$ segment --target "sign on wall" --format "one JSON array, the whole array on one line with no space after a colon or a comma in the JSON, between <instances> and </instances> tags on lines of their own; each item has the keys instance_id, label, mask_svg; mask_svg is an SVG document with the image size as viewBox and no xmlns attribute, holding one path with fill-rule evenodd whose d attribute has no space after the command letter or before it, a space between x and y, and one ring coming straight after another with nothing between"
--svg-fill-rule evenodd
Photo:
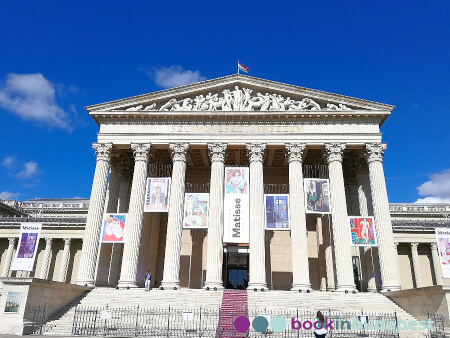
<instances>
[{"instance_id":1,"label":"sign on wall","mask_svg":"<svg viewBox=\"0 0 450 338\"><path fill-rule=\"evenodd\" d=\"M19 311L21 301L22 293L23 292L9 291L8 290L6 301L4 312L11 313L18 313Z\"/></svg>"},{"instance_id":2,"label":"sign on wall","mask_svg":"<svg viewBox=\"0 0 450 338\"><path fill-rule=\"evenodd\" d=\"M146 190L144 212L168 212L168 205L169 201L170 189L171 178L148 178Z\"/></svg>"},{"instance_id":3,"label":"sign on wall","mask_svg":"<svg viewBox=\"0 0 450 338\"><path fill-rule=\"evenodd\" d=\"M16 252L16 256L12 264L11 269L13 271L32 271L33 269L42 226L42 223L22 223L21 226L19 238L18 248Z\"/></svg>"},{"instance_id":4,"label":"sign on wall","mask_svg":"<svg viewBox=\"0 0 450 338\"><path fill-rule=\"evenodd\" d=\"M290 230L289 219L289 195L285 194L264 194L265 201L266 219L266 230Z\"/></svg>"},{"instance_id":5,"label":"sign on wall","mask_svg":"<svg viewBox=\"0 0 450 338\"><path fill-rule=\"evenodd\" d=\"M208 226L209 197L209 193L186 193L185 196L184 211L184 215L183 228L189 229L196 228L207 228Z\"/></svg>"},{"instance_id":6,"label":"sign on wall","mask_svg":"<svg viewBox=\"0 0 450 338\"><path fill-rule=\"evenodd\" d=\"M103 217L102 230L100 240L100 242L109 243L124 243L124 238L126 222L127 214L104 214Z\"/></svg>"},{"instance_id":7,"label":"sign on wall","mask_svg":"<svg viewBox=\"0 0 450 338\"><path fill-rule=\"evenodd\" d=\"M330 202L329 179L310 179L308 178L304 180L305 203L306 213L327 214L331 214L330 206Z\"/></svg>"},{"instance_id":8,"label":"sign on wall","mask_svg":"<svg viewBox=\"0 0 450 338\"><path fill-rule=\"evenodd\" d=\"M443 278L450 278L450 228L436 228L435 230L438 250L441 266Z\"/></svg>"},{"instance_id":9,"label":"sign on wall","mask_svg":"<svg viewBox=\"0 0 450 338\"><path fill-rule=\"evenodd\" d=\"M223 243L249 243L249 189L248 185L249 181L249 168L245 167L225 167L225 185L224 208L224 232Z\"/></svg>"},{"instance_id":10,"label":"sign on wall","mask_svg":"<svg viewBox=\"0 0 450 338\"><path fill-rule=\"evenodd\" d=\"M377 244L374 225L374 221L373 217L350 216L348 218L351 232L351 236L352 246L371 246L375 247Z\"/></svg>"}]
</instances>

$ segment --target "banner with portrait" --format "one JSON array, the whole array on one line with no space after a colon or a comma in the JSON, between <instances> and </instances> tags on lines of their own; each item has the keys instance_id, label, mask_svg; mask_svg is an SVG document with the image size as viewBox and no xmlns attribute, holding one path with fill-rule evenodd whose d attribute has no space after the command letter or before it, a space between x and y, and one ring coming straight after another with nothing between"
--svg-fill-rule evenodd
<instances>
[{"instance_id":1,"label":"banner with portrait","mask_svg":"<svg viewBox=\"0 0 450 338\"><path fill-rule=\"evenodd\" d=\"M124 243L124 238L126 223L127 214L103 214L102 228L100 242L105 243Z\"/></svg>"},{"instance_id":2,"label":"banner with portrait","mask_svg":"<svg viewBox=\"0 0 450 338\"><path fill-rule=\"evenodd\" d=\"M170 189L171 178L148 178L145 197L145 201L144 212L168 212L168 205L169 201Z\"/></svg>"},{"instance_id":3,"label":"banner with portrait","mask_svg":"<svg viewBox=\"0 0 450 338\"><path fill-rule=\"evenodd\" d=\"M289 194L264 194L265 201L266 221L266 230L290 230L289 219Z\"/></svg>"},{"instance_id":4,"label":"banner with portrait","mask_svg":"<svg viewBox=\"0 0 450 338\"><path fill-rule=\"evenodd\" d=\"M188 229L197 228L201 228L206 229L208 226L209 197L209 193L185 193L184 211L184 215L183 228Z\"/></svg>"},{"instance_id":5,"label":"banner with portrait","mask_svg":"<svg viewBox=\"0 0 450 338\"><path fill-rule=\"evenodd\" d=\"M365 246L376 247L377 245L376 235L375 234L374 221L373 217L350 216L348 217L351 233L351 246Z\"/></svg>"},{"instance_id":6,"label":"banner with portrait","mask_svg":"<svg viewBox=\"0 0 450 338\"><path fill-rule=\"evenodd\" d=\"M249 211L250 207L249 200L249 167L225 167L225 185L224 208L224 232L223 243L249 243Z\"/></svg>"},{"instance_id":7,"label":"banner with portrait","mask_svg":"<svg viewBox=\"0 0 450 338\"><path fill-rule=\"evenodd\" d=\"M42 227L42 223L21 223L20 233L19 237L18 248L13 262L11 268L12 271L33 271L34 264Z\"/></svg>"},{"instance_id":8,"label":"banner with portrait","mask_svg":"<svg viewBox=\"0 0 450 338\"><path fill-rule=\"evenodd\" d=\"M450 228L436 228L435 230L436 236L437 246L440 259L442 274L443 278L450 278Z\"/></svg>"},{"instance_id":9,"label":"banner with portrait","mask_svg":"<svg viewBox=\"0 0 450 338\"><path fill-rule=\"evenodd\" d=\"M323 214L331 214L330 202L329 179L324 179L308 178L304 180L305 205L306 213Z\"/></svg>"}]
</instances>

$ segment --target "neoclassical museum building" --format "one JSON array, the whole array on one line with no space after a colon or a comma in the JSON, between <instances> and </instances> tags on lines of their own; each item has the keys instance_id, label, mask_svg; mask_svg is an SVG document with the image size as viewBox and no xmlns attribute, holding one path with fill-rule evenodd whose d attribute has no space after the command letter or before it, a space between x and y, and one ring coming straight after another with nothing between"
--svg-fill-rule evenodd
<instances>
[{"instance_id":1,"label":"neoclassical museum building","mask_svg":"<svg viewBox=\"0 0 450 338\"><path fill-rule=\"evenodd\" d=\"M182 288L215 290L244 287L257 290L388 291L450 284L442 275L434 229L438 227L449 227L450 204L389 204L383 167L383 154L386 148L380 129L394 109L391 105L236 74L212 80L85 107L99 127L98 137L93 144L96 160L90 200L58 200L0 201L0 271L3 277L33 277L81 285L126 288L143 287L145 273L152 272L152 286L165 290ZM33 272L10 271L18 243L20 224L26 222L43 223ZM287 229L267 228L266 194L289 196L289 225ZM377 246L353 246L348 216L373 217ZM104 214L127 213L123 242L100 242ZM188 228L185 221L188 194L209 194L207 212L196 210L198 220L203 212L208 225ZM163 202L168 207L161 212L146 212L145 207L154 192L147 189L148 178L171 178ZM314 206L310 213L304 183L309 179L323 179L326 183L326 190L318 199L329 204L329 211L322 212ZM227 174L239 167L239 175L247 174L240 194L232 196L231 208L226 200L228 195Z\"/></svg>"}]
</instances>

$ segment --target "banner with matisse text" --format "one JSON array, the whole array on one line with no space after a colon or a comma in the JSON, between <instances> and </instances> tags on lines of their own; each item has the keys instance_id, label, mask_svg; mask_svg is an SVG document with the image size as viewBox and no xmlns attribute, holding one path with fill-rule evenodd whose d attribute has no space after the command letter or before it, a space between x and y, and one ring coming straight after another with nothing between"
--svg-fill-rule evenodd
<instances>
[{"instance_id":1,"label":"banner with matisse text","mask_svg":"<svg viewBox=\"0 0 450 338\"><path fill-rule=\"evenodd\" d=\"M249 167L227 167L225 170L225 185L224 208L224 232L223 243L249 243L249 211L250 207L249 200Z\"/></svg>"},{"instance_id":2,"label":"banner with matisse text","mask_svg":"<svg viewBox=\"0 0 450 338\"><path fill-rule=\"evenodd\" d=\"M12 264L11 269L13 271L33 271L34 264L42 227L42 223L22 223L21 226L19 240L15 258Z\"/></svg>"},{"instance_id":3,"label":"banner with matisse text","mask_svg":"<svg viewBox=\"0 0 450 338\"><path fill-rule=\"evenodd\" d=\"M440 259L442 274L443 278L450 278L450 228L437 228L435 229L437 244L437 246Z\"/></svg>"}]
</instances>

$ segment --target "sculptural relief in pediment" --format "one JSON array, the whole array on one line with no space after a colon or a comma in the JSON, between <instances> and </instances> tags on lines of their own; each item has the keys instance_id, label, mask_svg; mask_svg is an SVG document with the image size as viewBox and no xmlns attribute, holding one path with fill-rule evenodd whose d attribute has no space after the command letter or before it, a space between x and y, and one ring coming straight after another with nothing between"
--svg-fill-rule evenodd
<instances>
[{"instance_id":1,"label":"sculptural relief in pediment","mask_svg":"<svg viewBox=\"0 0 450 338\"><path fill-rule=\"evenodd\" d=\"M291 111L302 110L349 111L354 109L340 103L320 103L316 100L306 97L295 99L275 93L266 93L256 92L252 89L235 86L234 89L225 89L220 92L214 93L200 94L193 97L186 97L179 99L175 98L165 101L146 105L142 104L126 108L125 111Z\"/></svg>"}]
</instances>

